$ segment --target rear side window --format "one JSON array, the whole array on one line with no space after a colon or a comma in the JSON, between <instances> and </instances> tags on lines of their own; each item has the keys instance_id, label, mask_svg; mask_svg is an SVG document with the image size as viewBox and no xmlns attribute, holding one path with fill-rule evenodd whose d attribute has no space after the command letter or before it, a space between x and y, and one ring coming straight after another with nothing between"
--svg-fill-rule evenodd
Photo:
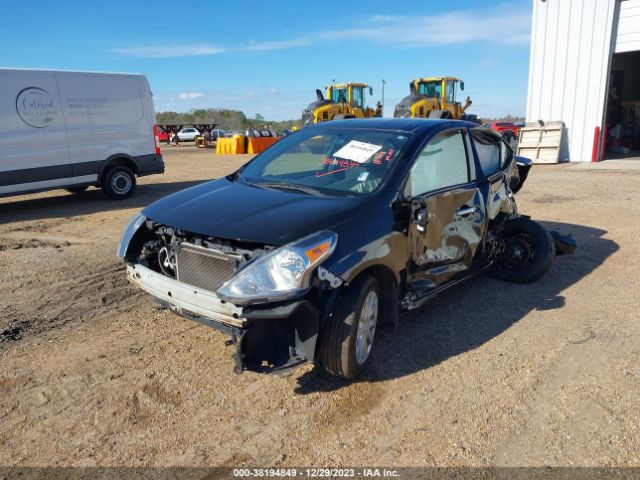
<instances>
[{"instance_id":1,"label":"rear side window","mask_svg":"<svg viewBox=\"0 0 640 480\"><path fill-rule=\"evenodd\" d=\"M513 156L513 152L512 148L508 145L506 141L502 140L504 141L501 141L501 165L503 166L510 162L512 160Z\"/></svg>"},{"instance_id":2,"label":"rear side window","mask_svg":"<svg viewBox=\"0 0 640 480\"><path fill-rule=\"evenodd\" d=\"M502 142L498 137L480 130L473 130L472 133L474 143L481 168L485 176L490 176L499 171L501 167L501 160Z\"/></svg>"},{"instance_id":3,"label":"rear side window","mask_svg":"<svg viewBox=\"0 0 640 480\"><path fill-rule=\"evenodd\" d=\"M411 170L408 183L405 188L405 195L412 196L424 194L436 190L466 183L469 181L469 175L467 157L463 135L458 129L441 133L432 139L423 149L418 156Z\"/></svg>"}]
</instances>

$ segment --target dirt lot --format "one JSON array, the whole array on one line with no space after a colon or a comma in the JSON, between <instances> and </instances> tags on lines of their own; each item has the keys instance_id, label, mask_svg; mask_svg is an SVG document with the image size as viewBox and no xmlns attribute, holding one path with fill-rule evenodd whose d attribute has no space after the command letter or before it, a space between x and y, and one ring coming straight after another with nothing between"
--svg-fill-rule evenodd
<instances>
[{"instance_id":1,"label":"dirt lot","mask_svg":"<svg viewBox=\"0 0 640 480\"><path fill-rule=\"evenodd\" d=\"M579 250L573 257L559 258L546 278L531 286L508 284L480 277L444 294L423 309L405 316L396 332L382 330L370 369L361 381L350 385L327 377L306 366L283 378L253 374L233 375L232 347L224 347L225 335L152 307L145 295L130 287L114 255L122 228L132 214L159 197L231 171L248 157L216 157L212 152L185 148L165 149L166 175L143 178L136 197L121 203L106 200L97 189L75 196L62 191L0 199L0 360L0 465L256 465L640 465L640 289L638 237L640 230L640 172L584 171L567 165L536 167L519 199L520 210L578 238Z\"/></svg>"}]
</instances>

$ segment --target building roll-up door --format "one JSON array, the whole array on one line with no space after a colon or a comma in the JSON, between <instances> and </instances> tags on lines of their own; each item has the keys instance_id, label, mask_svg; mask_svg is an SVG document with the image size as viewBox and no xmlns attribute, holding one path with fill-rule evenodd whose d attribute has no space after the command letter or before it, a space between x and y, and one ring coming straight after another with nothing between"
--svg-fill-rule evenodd
<instances>
[{"instance_id":1,"label":"building roll-up door","mask_svg":"<svg viewBox=\"0 0 640 480\"><path fill-rule=\"evenodd\" d=\"M622 0L619 6L619 14L615 44L615 53L629 52L640 50L640 0Z\"/></svg>"}]
</instances>

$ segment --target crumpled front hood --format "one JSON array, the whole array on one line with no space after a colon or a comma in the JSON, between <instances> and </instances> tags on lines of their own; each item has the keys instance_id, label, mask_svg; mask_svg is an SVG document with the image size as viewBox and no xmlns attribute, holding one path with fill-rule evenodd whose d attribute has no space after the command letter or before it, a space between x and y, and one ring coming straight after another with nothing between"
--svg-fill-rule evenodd
<instances>
[{"instance_id":1,"label":"crumpled front hood","mask_svg":"<svg viewBox=\"0 0 640 480\"><path fill-rule=\"evenodd\" d=\"M197 234L221 238L275 245L282 245L322 229L330 229L339 233L340 225L345 224L360 215L362 204L366 201L362 198L340 197L315 197L292 192L258 188L230 181L226 177L186 189L155 202L143 210L143 214L148 218L162 224Z\"/></svg>"}]
</instances>

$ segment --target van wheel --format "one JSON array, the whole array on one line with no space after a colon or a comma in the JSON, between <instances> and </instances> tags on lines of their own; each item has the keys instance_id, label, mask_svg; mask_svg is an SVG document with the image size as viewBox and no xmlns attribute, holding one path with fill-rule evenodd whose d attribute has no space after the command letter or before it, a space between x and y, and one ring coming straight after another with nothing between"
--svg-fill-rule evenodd
<instances>
[{"instance_id":1,"label":"van wheel","mask_svg":"<svg viewBox=\"0 0 640 480\"><path fill-rule=\"evenodd\" d=\"M134 172L126 166L116 166L106 172L101 183L101 188L106 195L112 199L119 200L128 198L134 193L136 186L136 178Z\"/></svg>"},{"instance_id":2,"label":"van wheel","mask_svg":"<svg viewBox=\"0 0 640 480\"><path fill-rule=\"evenodd\" d=\"M88 188L88 186L82 186L80 187L74 187L66 188L67 191L74 194L79 194L85 192Z\"/></svg>"},{"instance_id":3,"label":"van wheel","mask_svg":"<svg viewBox=\"0 0 640 480\"><path fill-rule=\"evenodd\" d=\"M356 279L337 300L329 319L319 354L319 358L322 368L332 375L346 379L353 379L361 373L369 361L380 313L380 288L376 279L372 276L365 274Z\"/></svg>"}]
</instances>

